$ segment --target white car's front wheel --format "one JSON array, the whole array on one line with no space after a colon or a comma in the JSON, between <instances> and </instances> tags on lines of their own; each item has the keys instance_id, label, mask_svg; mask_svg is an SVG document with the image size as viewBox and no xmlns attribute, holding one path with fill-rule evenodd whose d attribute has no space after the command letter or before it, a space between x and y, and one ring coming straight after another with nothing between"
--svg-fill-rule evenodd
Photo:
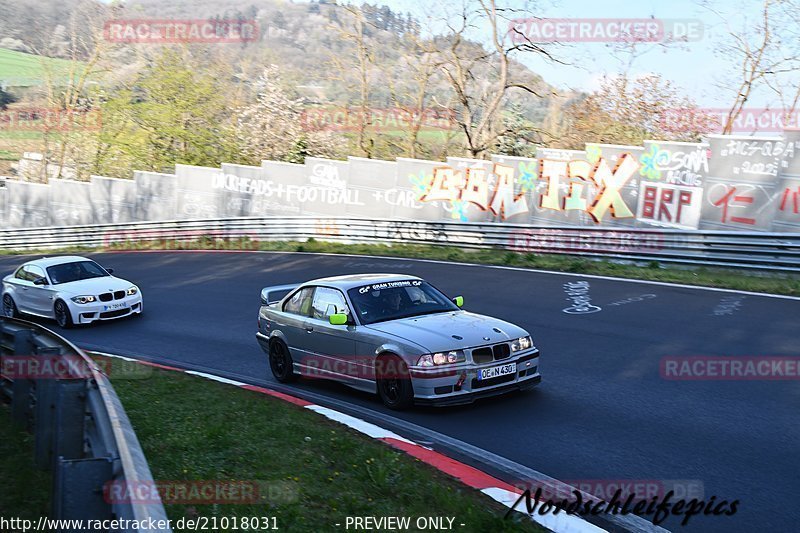
<instances>
[{"instance_id":1,"label":"white car's front wheel","mask_svg":"<svg viewBox=\"0 0 800 533\"><path fill-rule=\"evenodd\" d=\"M3 296L3 315L9 318L16 318L20 315L13 299L8 293Z\"/></svg>"},{"instance_id":2,"label":"white car's front wheel","mask_svg":"<svg viewBox=\"0 0 800 533\"><path fill-rule=\"evenodd\" d=\"M65 302L61 300L57 300L54 306L54 311L55 319L58 324L61 328L68 329L73 327L73 322L70 310Z\"/></svg>"}]
</instances>

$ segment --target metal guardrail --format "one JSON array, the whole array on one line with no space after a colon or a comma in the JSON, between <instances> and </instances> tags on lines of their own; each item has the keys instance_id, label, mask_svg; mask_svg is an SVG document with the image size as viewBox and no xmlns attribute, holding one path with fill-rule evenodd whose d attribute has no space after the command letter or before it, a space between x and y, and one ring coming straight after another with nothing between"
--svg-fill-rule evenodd
<instances>
[{"instance_id":1,"label":"metal guardrail","mask_svg":"<svg viewBox=\"0 0 800 533\"><path fill-rule=\"evenodd\" d=\"M702 266L719 266L790 272L800 272L800 233L731 232L719 231L686 231L666 229L650 229L563 227L534 227L527 225L492 223L440 222L384 219L291 217L287 216L180 220L60 227L9 229L0 230L0 249L30 250L78 246L97 247L159 241L167 248L173 243L194 241L202 238L222 240L245 239L252 241L302 241L310 238L345 243L428 244L468 248L539 254L546 253L637 262L658 262Z\"/></svg>"},{"instance_id":2,"label":"metal guardrail","mask_svg":"<svg viewBox=\"0 0 800 533\"><path fill-rule=\"evenodd\" d=\"M4 369L4 375L0 381L0 397L10 400L13 420L30 428L34 434L35 464L40 468L53 471L52 507L51 520L126 520L125 524L145 524L151 519L166 524L167 517L163 505L155 494L148 497L147 503L130 498L109 497L109 487L155 486L145 457L120 401L106 376L92 359L67 340L36 324L22 320L0 317L0 368ZM114 531L142 532L151 530L125 528Z\"/></svg>"}]
</instances>

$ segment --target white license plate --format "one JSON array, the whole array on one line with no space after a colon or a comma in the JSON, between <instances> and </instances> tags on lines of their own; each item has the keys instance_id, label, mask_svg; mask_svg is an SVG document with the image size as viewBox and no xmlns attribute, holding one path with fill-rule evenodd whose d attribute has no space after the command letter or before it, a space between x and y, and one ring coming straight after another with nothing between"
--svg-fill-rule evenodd
<instances>
[{"instance_id":1,"label":"white license plate","mask_svg":"<svg viewBox=\"0 0 800 533\"><path fill-rule=\"evenodd\" d=\"M492 367L481 369L478 371L477 378L479 380L484 380L515 373L517 368L516 362L508 364Z\"/></svg>"},{"instance_id":2,"label":"white license plate","mask_svg":"<svg viewBox=\"0 0 800 533\"><path fill-rule=\"evenodd\" d=\"M122 303L118 303L120 304L112 304L104 307L108 310L114 310L126 308L126 304Z\"/></svg>"}]
</instances>

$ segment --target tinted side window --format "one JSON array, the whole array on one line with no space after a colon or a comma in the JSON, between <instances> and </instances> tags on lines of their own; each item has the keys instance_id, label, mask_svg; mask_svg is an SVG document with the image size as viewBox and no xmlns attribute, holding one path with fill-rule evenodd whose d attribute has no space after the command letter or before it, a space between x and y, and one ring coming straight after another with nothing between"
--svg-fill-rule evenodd
<instances>
[{"instance_id":1,"label":"tinted side window","mask_svg":"<svg viewBox=\"0 0 800 533\"><path fill-rule=\"evenodd\" d=\"M24 268L27 274L27 279L32 282L37 279L45 277L44 271L39 267L30 265Z\"/></svg>"},{"instance_id":2,"label":"tinted side window","mask_svg":"<svg viewBox=\"0 0 800 533\"><path fill-rule=\"evenodd\" d=\"M26 272L25 271L25 267L20 267L16 272L14 278L15 276L15 279L23 280L27 280Z\"/></svg>"},{"instance_id":3,"label":"tinted side window","mask_svg":"<svg viewBox=\"0 0 800 533\"><path fill-rule=\"evenodd\" d=\"M349 311L344 296L339 290L323 287L318 287L314 295L313 304L313 318L327 320L330 315L336 313L341 313L349 315Z\"/></svg>"},{"instance_id":4,"label":"tinted side window","mask_svg":"<svg viewBox=\"0 0 800 533\"><path fill-rule=\"evenodd\" d=\"M314 287L307 287L298 291L284 304L283 309L284 312L305 316L311 316L311 309L312 299L314 291Z\"/></svg>"}]
</instances>

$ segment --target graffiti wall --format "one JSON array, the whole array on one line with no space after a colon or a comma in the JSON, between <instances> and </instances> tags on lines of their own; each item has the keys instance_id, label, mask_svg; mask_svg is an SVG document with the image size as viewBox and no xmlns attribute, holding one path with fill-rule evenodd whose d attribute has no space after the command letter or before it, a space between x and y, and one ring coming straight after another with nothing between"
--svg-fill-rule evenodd
<instances>
[{"instance_id":1,"label":"graffiti wall","mask_svg":"<svg viewBox=\"0 0 800 533\"><path fill-rule=\"evenodd\" d=\"M93 176L89 183L51 179L47 186L10 180L0 191L0 220L6 228L199 218L302 215L322 218L338 216L460 222L505 222L535 226L568 227L643 228L800 232L800 130L792 130L779 137L710 136L700 144L647 139L642 146L587 144L584 150L539 148L535 158L494 155L489 161L452 157L442 162L402 158L386 161L350 157L345 162L311 157L302 164L263 161L261 166L225 164L218 168L177 165L174 174L135 171L132 181Z\"/></svg>"}]
</instances>

